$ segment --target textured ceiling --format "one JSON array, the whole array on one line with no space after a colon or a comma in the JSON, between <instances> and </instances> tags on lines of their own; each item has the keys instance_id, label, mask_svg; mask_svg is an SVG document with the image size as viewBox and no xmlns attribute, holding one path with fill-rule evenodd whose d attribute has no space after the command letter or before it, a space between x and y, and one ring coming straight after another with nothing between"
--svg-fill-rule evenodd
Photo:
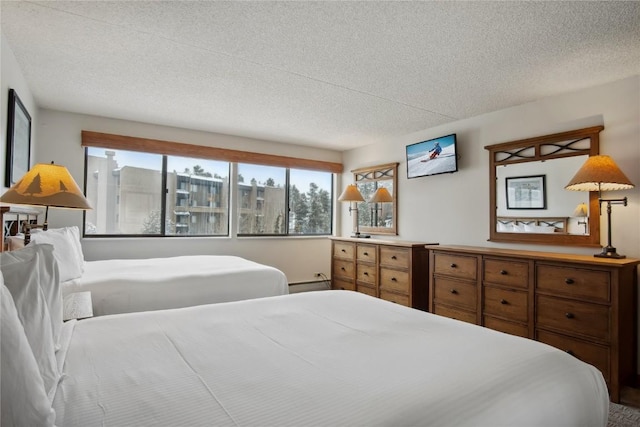
<instances>
[{"instance_id":1,"label":"textured ceiling","mask_svg":"<svg viewBox=\"0 0 640 427\"><path fill-rule=\"evenodd\" d=\"M373 143L464 118L640 74L640 2L150 2L61 2L1 1L1 31L11 47L39 106L46 108L342 150Z\"/></svg>"}]
</instances>

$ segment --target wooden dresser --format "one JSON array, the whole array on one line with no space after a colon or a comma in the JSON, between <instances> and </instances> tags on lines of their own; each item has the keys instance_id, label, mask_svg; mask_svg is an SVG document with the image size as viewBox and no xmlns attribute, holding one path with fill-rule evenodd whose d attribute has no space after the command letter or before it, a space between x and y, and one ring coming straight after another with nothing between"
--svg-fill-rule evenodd
<instances>
[{"instance_id":1,"label":"wooden dresser","mask_svg":"<svg viewBox=\"0 0 640 427\"><path fill-rule=\"evenodd\" d=\"M612 401L619 402L621 385L632 381L636 377L637 352L637 269L640 259L611 260L581 255L457 246L430 247L430 264L432 268L429 284L429 310L434 313L540 341L561 349L600 369L608 385Z\"/></svg>"},{"instance_id":2,"label":"wooden dresser","mask_svg":"<svg viewBox=\"0 0 640 427\"><path fill-rule=\"evenodd\" d=\"M410 307L426 310L428 302L427 290L428 286L428 252L424 243L400 241L390 241L366 238L342 238L332 237L332 289L343 289L357 291Z\"/></svg>"}]
</instances>

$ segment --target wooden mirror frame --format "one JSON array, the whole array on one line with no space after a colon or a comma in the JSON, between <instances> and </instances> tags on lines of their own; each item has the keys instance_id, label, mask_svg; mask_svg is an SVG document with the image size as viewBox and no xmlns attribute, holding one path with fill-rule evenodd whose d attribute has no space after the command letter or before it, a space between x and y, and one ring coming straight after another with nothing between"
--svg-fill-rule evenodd
<instances>
[{"instance_id":1,"label":"wooden mirror frame","mask_svg":"<svg viewBox=\"0 0 640 427\"><path fill-rule=\"evenodd\" d=\"M489 241L499 242L600 247L600 230L598 194L594 192L589 192L589 235L581 235L561 233L510 233L497 231L497 199L496 194L497 174L496 170L498 166L537 161L544 161L560 158L584 155L593 156L599 154L599 133L604 129L603 125L576 130L486 146L484 148L490 151L490 236ZM577 142L589 140L589 148L576 148Z\"/></svg>"},{"instance_id":2,"label":"wooden mirror frame","mask_svg":"<svg viewBox=\"0 0 640 427\"><path fill-rule=\"evenodd\" d=\"M354 175L354 181L356 185L367 182L388 180L392 180L392 195L393 201L391 202L393 219L391 227L373 227L360 225L360 232L365 233L391 235L397 235L397 205L398 191L397 176L399 163L392 163L362 168L351 170ZM368 206L368 201L358 203L358 210L363 209L363 205Z\"/></svg>"}]
</instances>

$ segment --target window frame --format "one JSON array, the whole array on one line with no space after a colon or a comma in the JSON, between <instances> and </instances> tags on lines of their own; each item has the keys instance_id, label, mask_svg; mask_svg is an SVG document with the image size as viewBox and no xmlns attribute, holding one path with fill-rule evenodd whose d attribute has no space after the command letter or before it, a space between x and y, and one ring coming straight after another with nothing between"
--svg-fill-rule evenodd
<instances>
[{"instance_id":1,"label":"window frame","mask_svg":"<svg viewBox=\"0 0 640 427\"><path fill-rule=\"evenodd\" d=\"M335 175L342 172L343 165L338 163L232 150L213 147L134 137L101 133L82 130L82 145L84 149L84 190L86 195L88 171L88 147L96 148L150 153L162 156L161 223L161 234L86 234L86 212L83 213L83 237L92 238L115 238L198 237L223 238L236 237L240 238L283 237L316 237L332 235L334 224L334 191ZM166 234L167 166L167 156L174 156L228 162L229 166L228 217L226 234ZM239 217L237 203L238 194L237 165L242 163L255 164L255 165L284 167L286 169L284 234L252 234L238 233L237 222ZM289 230L290 210L290 169L326 172L331 173L331 187L330 230L325 234L290 234Z\"/></svg>"}]
</instances>

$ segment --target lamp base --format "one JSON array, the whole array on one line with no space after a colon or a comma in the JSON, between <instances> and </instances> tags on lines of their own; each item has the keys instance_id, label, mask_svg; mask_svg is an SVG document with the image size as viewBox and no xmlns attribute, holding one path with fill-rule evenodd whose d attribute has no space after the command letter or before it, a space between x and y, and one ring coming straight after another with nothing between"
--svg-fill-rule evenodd
<instances>
[{"instance_id":1,"label":"lamp base","mask_svg":"<svg viewBox=\"0 0 640 427\"><path fill-rule=\"evenodd\" d=\"M594 254L594 257L604 258L617 259L623 259L627 257L625 255L621 255L616 252L616 248L611 246L608 246L603 248L602 252L597 254Z\"/></svg>"},{"instance_id":2,"label":"lamp base","mask_svg":"<svg viewBox=\"0 0 640 427\"><path fill-rule=\"evenodd\" d=\"M372 235L357 233L356 233L350 237L355 238L370 238L371 236Z\"/></svg>"}]
</instances>

